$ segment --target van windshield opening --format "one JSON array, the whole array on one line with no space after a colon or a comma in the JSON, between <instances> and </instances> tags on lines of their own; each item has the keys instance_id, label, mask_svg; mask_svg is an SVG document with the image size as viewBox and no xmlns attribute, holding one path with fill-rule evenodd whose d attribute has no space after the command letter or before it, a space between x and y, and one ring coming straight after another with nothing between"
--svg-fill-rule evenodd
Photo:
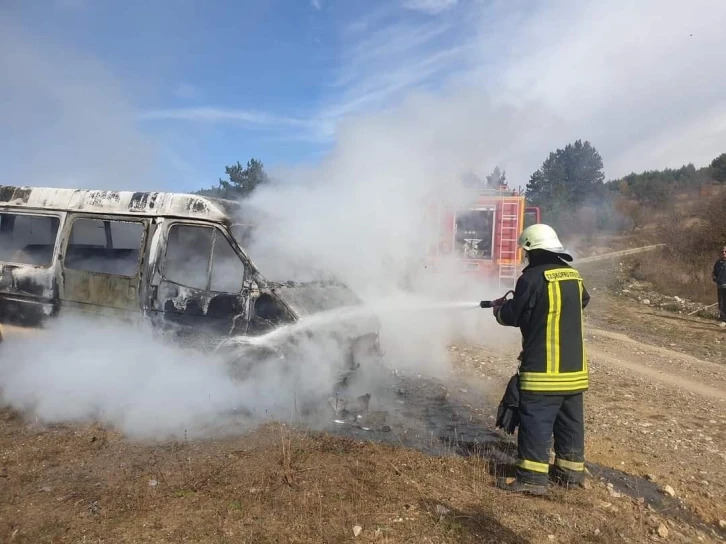
<instances>
[{"instance_id":1,"label":"van windshield opening","mask_svg":"<svg viewBox=\"0 0 726 544\"><path fill-rule=\"evenodd\" d=\"M317 267L312 263L307 255L303 257L290 254L274 242L274 237L266 239L260 237L259 225L248 223L233 223L230 228L233 237L237 243L253 262L261 275L269 281L276 282L285 282L292 281L299 282L334 281L334 277L330 274Z\"/></svg>"}]
</instances>

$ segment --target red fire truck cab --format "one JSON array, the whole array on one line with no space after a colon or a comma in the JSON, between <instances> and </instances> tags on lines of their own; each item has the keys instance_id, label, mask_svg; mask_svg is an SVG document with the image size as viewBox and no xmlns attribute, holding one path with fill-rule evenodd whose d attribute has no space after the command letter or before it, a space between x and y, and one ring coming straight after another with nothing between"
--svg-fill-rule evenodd
<instances>
[{"instance_id":1,"label":"red fire truck cab","mask_svg":"<svg viewBox=\"0 0 726 544\"><path fill-rule=\"evenodd\" d=\"M523 251L517 247L517 240L522 230L531 224L540 222L540 208L526 206L524 194L503 185L495 189L476 189L471 192L464 206L452 206L442 199L432 199L429 205L429 218L434 226L427 253L428 264L435 270L437 261L454 257L461 273L497 282L500 288L513 289L523 266Z\"/></svg>"}]
</instances>

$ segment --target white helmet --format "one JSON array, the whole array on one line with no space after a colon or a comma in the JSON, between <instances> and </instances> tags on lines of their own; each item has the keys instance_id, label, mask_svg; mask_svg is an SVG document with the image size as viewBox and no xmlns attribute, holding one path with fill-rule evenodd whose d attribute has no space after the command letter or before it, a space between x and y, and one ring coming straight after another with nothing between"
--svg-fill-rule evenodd
<instances>
[{"instance_id":1,"label":"white helmet","mask_svg":"<svg viewBox=\"0 0 726 544\"><path fill-rule=\"evenodd\" d=\"M539 250L547 251L558 254L559 256L568 261L572 261L572 257L568 254L559 239L554 229L548 225L544 224L534 224L523 230L518 239L518 243L519 247L526 251Z\"/></svg>"}]
</instances>

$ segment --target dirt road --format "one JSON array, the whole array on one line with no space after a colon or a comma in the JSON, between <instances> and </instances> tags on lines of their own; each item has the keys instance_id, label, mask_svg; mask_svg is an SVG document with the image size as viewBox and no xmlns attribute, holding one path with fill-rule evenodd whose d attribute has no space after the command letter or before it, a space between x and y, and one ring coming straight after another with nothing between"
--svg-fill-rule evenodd
<instances>
[{"instance_id":1,"label":"dirt road","mask_svg":"<svg viewBox=\"0 0 726 544\"><path fill-rule=\"evenodd\" d=\"M623 368L637 374L650 381L669 385L698 395L726 401L726 384L724 373L724 365L701 360L697 358L661 347L648 345L632 339L625 334L591 328L588 335L590 339L589 356L593 359L609 366Z\"/></svg>"},{"instance_id":2,"label":"dirt road","mask_svg":"<svg viewBox=\"0 0 726 544\"><path fill-rule=\"evenodd\" d=\"M0 411L0 542L433 542L719 542L726 536L726 335L712 323L663 313L607 293L607 283L584 271L594 298L587 314L587 346L592 374L591 389L587 394L587 458L593 475L590 489L570 491L554 490L549 498L512 497L493 488L493 475L507 469L501 464L515 452L512 440L492 430L494 414L505 383L514 370L519 345L450 347L455 369L445 384L425 379L397 377L371 399L372 413L385 404L384 420L346 428L331 421L329 434L271 423L246 436L168 444L130 443L113 430L94 425L58 425L47 428L8 409Z\"/></svg>"}]
</instances>

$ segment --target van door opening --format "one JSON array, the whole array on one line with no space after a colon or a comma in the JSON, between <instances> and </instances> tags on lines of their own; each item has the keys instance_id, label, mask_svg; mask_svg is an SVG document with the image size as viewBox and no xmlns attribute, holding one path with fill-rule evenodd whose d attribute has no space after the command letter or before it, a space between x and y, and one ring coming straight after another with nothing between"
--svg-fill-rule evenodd
<instances>
[{"instance_id":1,"label":"van door opening","mask_svg":"<svg viewBox=\"0 0 726 544\"><path fill-rule=\"evenodd\" d=\"M60 298L63 302L127 310L140 310L141 304L139 292L141 277L141 263L146 237L146 220L121 220L106 218L75 217L72 222L68 238L63 255L63 278Z\"/></svg>"},{"instance_id":2,"label":"van door opening","mask_svg":"<svg viewBox=\"0 0 726 544\"><path fill-rule=\"evenodd\" d=\"M153 305L156 310L162 312L166 321L177 325L190 332L198 332L199 328L207 329L211 332L227 335L237 327L245 329L248 315L248 293L245 287L245 264L221 229L214 226L176 222L169 227L165 251L161 254L161 279Z\"/></svg>"}]
</instances>

